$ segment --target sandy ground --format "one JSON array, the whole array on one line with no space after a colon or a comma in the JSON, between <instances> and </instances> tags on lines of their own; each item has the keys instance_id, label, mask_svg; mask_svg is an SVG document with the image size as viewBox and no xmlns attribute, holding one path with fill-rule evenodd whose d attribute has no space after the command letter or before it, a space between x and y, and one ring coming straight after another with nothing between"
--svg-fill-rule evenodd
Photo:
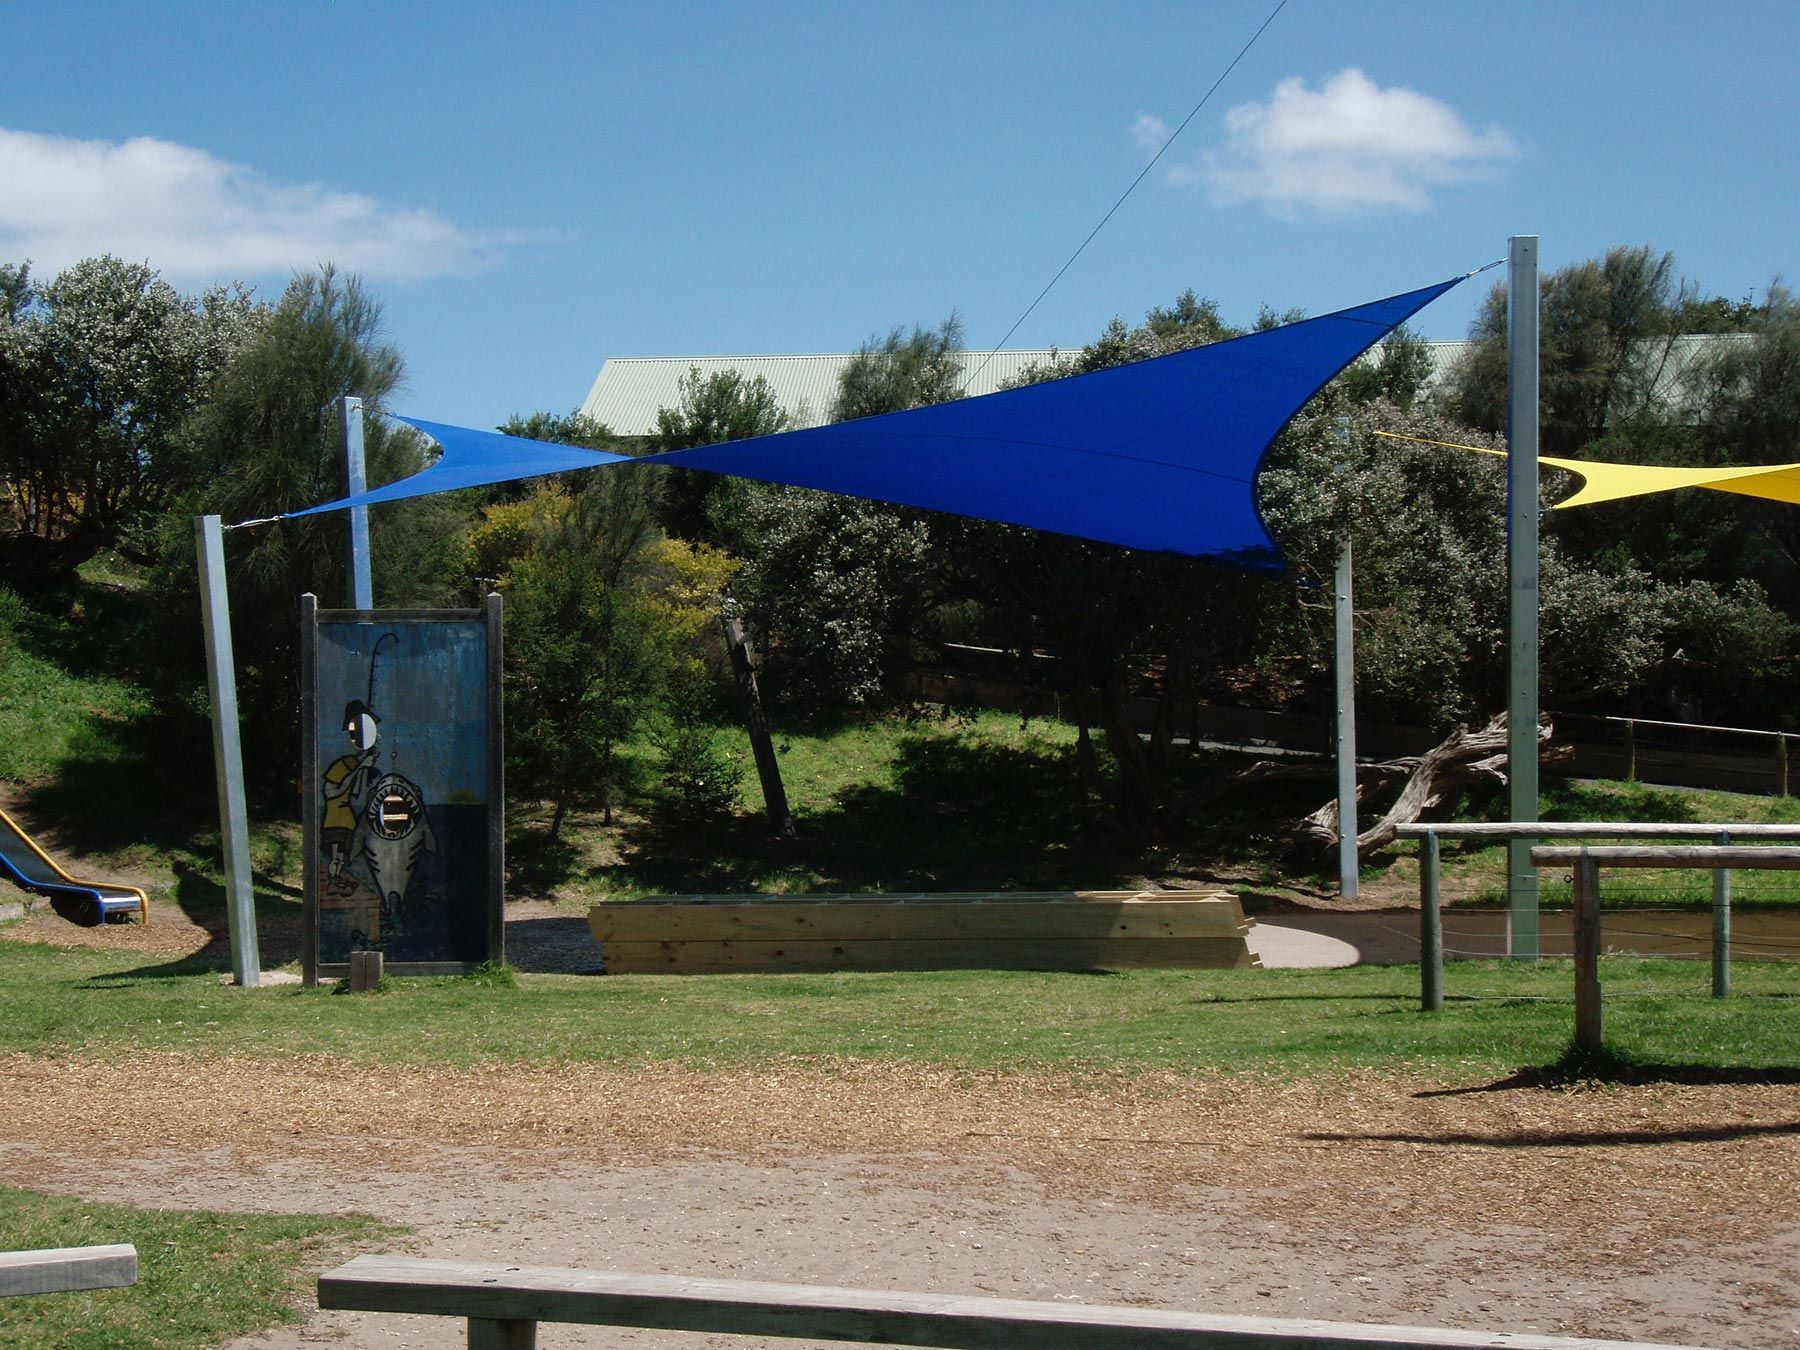
<instances>
[{"instance_id":1,"label":"sandy ground","mask_svg":"<svg viewBox=\"0 0 1800 1350\"><path fill-rule=\"evenodd\" d=\"M433 1256L1260 1314L1568 1333L1725 1347L1800 1346L1800 1088L1741 1082L1547 1090L1478 1076L1450 1082L1371 1074L1295 1082L1236 1076L974 1073L852 1062L795 1062L733 1072L547 1065L470 1071L366 1069L325 1056L271 1062L159 1053L123 1058L64 1055L0 1057L0 1176L41 1189L146 1205L376 1214L414 1229L394 1249ZM245 1339L243 1347L459 1345L461 1326L440 1320L320 1312L309 1305L302 1325ZM582 968L575 915L548 906L516 913L509 954L523 969ZM178 949L179 917L165 909L150 929L77 930L41 914L8 933ZM748 1344L700 1337L545 1326L543 1346Z\"/></svg>"}]
</instances>

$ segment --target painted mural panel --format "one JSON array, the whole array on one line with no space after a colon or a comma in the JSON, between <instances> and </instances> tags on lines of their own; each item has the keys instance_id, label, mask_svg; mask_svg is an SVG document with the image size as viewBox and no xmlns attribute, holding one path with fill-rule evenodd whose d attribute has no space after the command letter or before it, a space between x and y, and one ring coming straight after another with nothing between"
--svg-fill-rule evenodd
<instances>
[{"instance_id":1,"label":"painted mural panel","mask_svg":"<svg viewBox=\"0 0 1800 1350\"><path fill-rule=\"evenodd\" d=\"M479 962L488 958L489 870L489 700L486 626L475 617L469 621L318 623L314 744L317 773L308 795L318 854L311 872L314 879L319 964L345 963L354 950L381 951L388 962Z\"/></svg>"}]
</instances>

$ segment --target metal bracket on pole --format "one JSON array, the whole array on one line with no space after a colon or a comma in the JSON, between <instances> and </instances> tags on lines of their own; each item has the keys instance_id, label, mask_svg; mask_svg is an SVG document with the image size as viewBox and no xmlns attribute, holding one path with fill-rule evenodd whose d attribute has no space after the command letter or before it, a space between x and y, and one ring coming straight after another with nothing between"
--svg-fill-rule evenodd
<instances>
[{"instance_id":1,"label":"metal bracket on pole","mask_svg":"<svg viewBox=\"0 0 1800 1350\"><path fill-rule=\"evenodd\" d=\"M368 514L366 506L349 507L351 551L352 607L361 610L373 610ZM355 496L364 493L366 481L362 401L358 397L346 396L341 399L341 415L347 474L348 495Z\"/></svg>"},{"instance_id":2,"label":"metal bracket on pole","mask_svg":"<svg viewBox=\"0 0 1800 1350\"><path fill-rule=\"evenodd\" d=\"M261 974L249 852L247 816L229 612L220 517L208 514L195 521L209 694L212 709L215 774L219 805L229 943L234 981L241 986L258 986Z\"/></svg>"},{"instance_id":3,"label":"metal bracket on pole","mask_svg":"<svg viewBox=\"0 0 1800 1350\"><path fill-rule=\"evenodd\" d=\"M1508 741L1509 817L1512 822L1533 823L1539 819L1538 737L1539 431L1539 320L1538 237L1518 236L1510 239L1507 341L1508 381L1508 512L1509 662ZM1516 838L1508 843L1508 954L1515 959L1536 960L1539 955L1538 875L1530 860L1531 838Z\"/></svg>"}]
</instances>

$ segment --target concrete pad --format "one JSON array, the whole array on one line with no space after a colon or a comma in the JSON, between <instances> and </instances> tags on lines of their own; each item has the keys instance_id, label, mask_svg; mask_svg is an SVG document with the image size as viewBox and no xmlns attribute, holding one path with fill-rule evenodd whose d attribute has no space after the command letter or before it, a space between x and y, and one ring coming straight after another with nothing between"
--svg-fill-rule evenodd
<instances>
[{"instance_id":1,"label":"concrete pad","mask_svg":"<svg viewBox=\"0 0 1800 1350\"><path fill-rule=\"evenodd\" d=\"M1247 935L1247 944L1264 968L1338 968L1357 964L1362 957L1358 947L1337 937L1258 920Z\"/></svg>"}]
</instances>

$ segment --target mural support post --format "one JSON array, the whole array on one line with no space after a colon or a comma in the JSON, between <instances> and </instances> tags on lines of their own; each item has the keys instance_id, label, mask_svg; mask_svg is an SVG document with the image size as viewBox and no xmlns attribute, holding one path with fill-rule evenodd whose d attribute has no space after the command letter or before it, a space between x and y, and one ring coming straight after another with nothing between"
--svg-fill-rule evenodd
<instances>
[{"instance_id":1,"label":"mural support post","mask_svg":"<svg viewBox=\"0 0 1800 1350\"><path fill-rule=\"evenodd\" d=\"M1337 776L1338 823L1338 853L1341 897L1355 899L1360 890L1359 867L1355 715L1355 677L1352 543L1347 519L1340 524L1340 548L1334 577L1335 749ZM1349 442L1349 418L1336 419L1336 433L1342 450ZM1348 467L1341 460L1336 470L1341 479Z\"/></svg>"},{"instance_id":2,"label":"mural support post","mask_svg":"<svg viewBox=\"0 0 1800 1350\"><path fill-rule=\"evenodd\" d=\"M368 510L366 506L349 507L350 551L353 608L363 610L373 609ZM362 400L353 396L344 396L340 402L340 406L347 474L348 495L354 497L364 493L366 479Z\"/></svg>"},{"instance_id":3,"label":"mural support post","mask_svg":"<svg viewBox=\"0 0 1800 1350\"><path fill-rule=\"evenodd\" d=\"M203 626L213 724L216 788L218 793L229 943L234 983L253 988L262 982L250 866L246 802L229 611L220 517L206 514L195 521Z\"/></svg>"},{"instance_id":4,"label":"mural support post","mask_svg":"<svg viewBox=\"0 0 1800 1350\"><path fill-rule=\"evenodd\" d=\"M1508 734L1509 818L1515 822L1537 822L1539 813L1538 736L1539 706L1539 537L1539 320L1538 237L1517 235L1509 241L1509 270L1507 360L1509 663ZM1530 860L1531 838L1513 838L1508 842L1508 956L1523 961L1539 957L1538 875Z\"/></svg>"}]
</instances>

